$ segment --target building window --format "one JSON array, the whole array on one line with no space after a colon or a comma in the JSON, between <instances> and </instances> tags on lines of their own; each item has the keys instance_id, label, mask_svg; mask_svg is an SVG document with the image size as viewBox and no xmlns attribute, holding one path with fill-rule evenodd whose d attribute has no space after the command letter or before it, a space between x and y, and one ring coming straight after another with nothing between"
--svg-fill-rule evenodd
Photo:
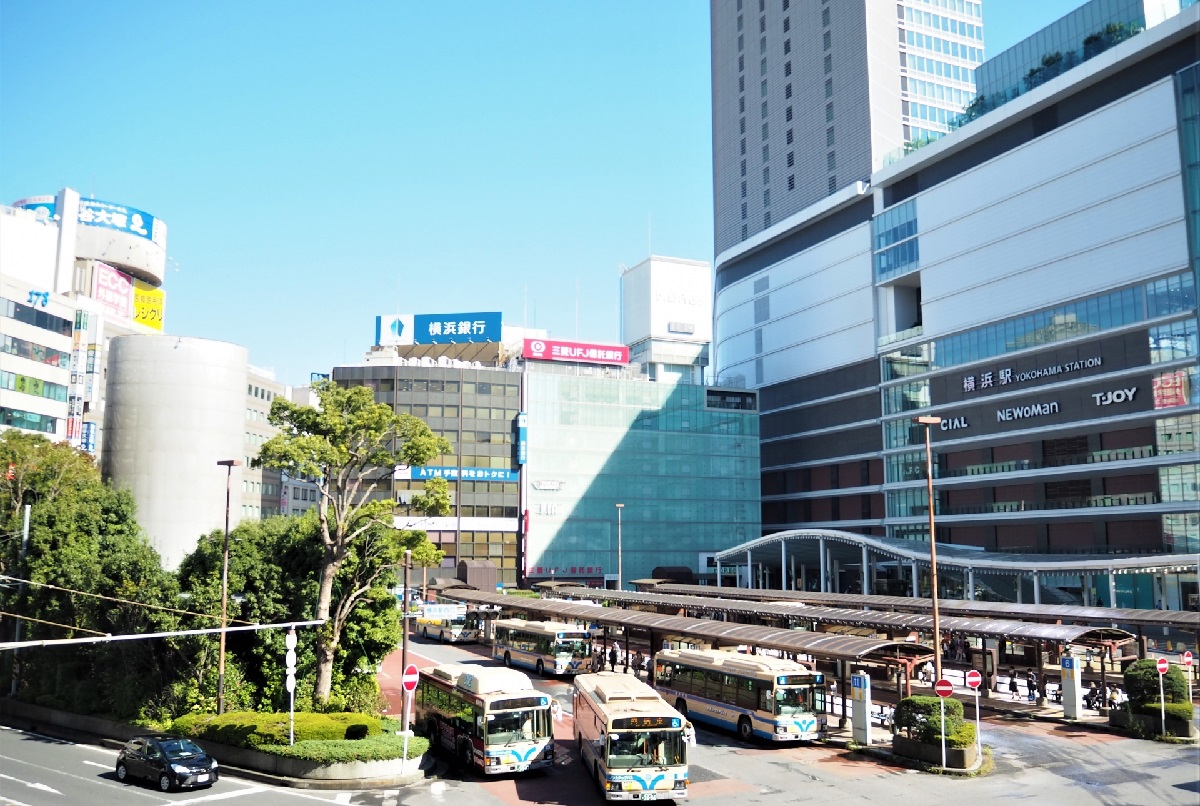
<instances>
[{"instance_id":1,"label":"building window","mask_svg":"<svg viewBox=\"0 0 1200 806\"><path fill-rule=\"evenodd\" d=\"M831 127L827 129L827 147L832 147L835 141L834 130L835 128Z\"/></svg>"},{"instance_id":2,"label":"building window","mask_svg":"<svg viewBox=\"0 0 1200 806\"><path fill-rule=\"evenodd\" d=\"M785 87L785 99L790 99L792 96L792 84L788 83ZM791 109L789 106L788 111L789 115L788 120L791 120L790 115Z\"/></svg>"},{"instance_id":3,"label":"building window","mask_svg":"<svg viewBox=\"0 0 1200 806\"><path fill-rule=\"evenodd\" d=\"M833 93L833 85L832 78L828 78L825 82L825 98L831 98Z\"/></svg>"},{"instance_id":4,"label":"building window","mask_svg":"<svg viewBox=\"0 0 1200 806\"><path fill-rule=\"evenodd\" d=\"M741 176L744 177L746 176L746 160L741 160L740 168Z\"/></svg>"},{"instance_id":5,"label":"building window","mask_svg":"<svg viewBox=\"0 0 1200 806\"><path fill-rule=\"evenodd\" d=\"M831 32L826 31L823 36L823 49L828 51L831 47Z\"/></svg>"},{"instance_id":6,"label":"building window","mask_svg":"<svg viewBox=\"0 0 1200 806\"><path fill-rule=\"evenodd\" d=\"M738 55L738 68L739 72L744 70L744 55Z\"/></svg>"},{"instance_id":7,"label":"building window","mask_svg":"<svg viewBox=\"0 0 1200 806\"><path fill-rule=\"evenodd\" d=\"M786 143L789 145L793 143L793 129L788 129L786 133Z\"/></svg>"},{"instance_id":8,"label":"building window","mask_svg":"<svg viewBox=\"0 0 1200 806\"><path fill-rule=\"evenodd\" d=\"M766 31L766 25L765 16L760 18L760 33Z\"/></svg>"},{"instance_id":9,"label":"building window","mask_svg":"<svg viewBox=\"0 0 1200 806\"><path fill-rule=\"evenodd\" d=\"M739 86L739 92L745 92L745 80L744 75L740 75L738 80Z\"/></svg>"},{"instance_id":10,"label":"building window","mask_svg":"<svg viewBox=\"0 0 1200 806\"><path fill-rule=\"evenodd\" d=\"M784 54L790 54L791 50L791 46L790 39L785 39L784 46L783 50Z\"/></svg>"},{"instance_id":11,"label":"building window","mask_svg":"<svg viewBox=\"0 0 1200 806\"><path fill-rule=\"evenodd\" d=\"M826 75L831 74L832 70L832 56L828 53L824 58L824 72Z\"/></svg>"},{"instance_id":12,"label":"building window","mask_svg":"<svg viewBox=\"0 0 1200 806\"><path fill-rule=\"evenodd\" d=\"M834 193L837 189L837 184L836 177L831 175L828 180L828 193L830 194Z\"/></svg>"},{"instance_id":13,"label":"building window","mask_svg":"<svg viewBox=\"0 0 1200 806\"><path fill-rule=\"evenodd\" d=\"M740 140L740 154L745 157L746 151L746 141L744 137Z\"/></svg>"},{"instance_id":14,"label":"building window","mask_svg":"<svg viewBox=\"0 0 1200 806\"><path fill-rule=\"evenodd\" d=\"M739 114L745 114L745 97L739 97Z\"/></svg>"},{"instance_id":15,"label":"building window","mask_svg":"<svg viewBox=\"0 0 1200 806\"><path fill-rule=\"evenodd\" d=\"M761 117L765 119L768 115L768 101L763 101L761 105Z\"/></svg>"},{"instance_id":16,"label":"building window","mask_svg":"<svg viewBox=\"0 0 1200 806\"><path fill-rule=\"evenodd\" d=\"M765 79L760 82L760 97L767 97L767 82Z\"/></svg>"},{"instance_id":17,"label":"building window","mask_svg":"<svg viewBox=\"0 0 1200 806\"><path fill-rule=\"evenodd\" d=\"M748 236L748 229L747 225L743 224L741 228L741 239L745 240Z\"/></svg>"},{"instance_id":18,"label":"building window","mask_svg":"<svg viewBox=\"0 0 1200 806\"><path fill-rule=\"evenodd\" d=\"M744 43L743 36L739 33L737 40L738 44L737 45L739 53L743 51L743 47Z\"/></svg>"},{"instance_id":19,"label":"building window","mask_svg":"<svg viewBox=\"0 0 1200 806\"><path fill-rule=\"evenodd\" d=\"M795 175L793 174L788 176L787 184L789 192L795 189Z\"/></svg>"},{"instance_id":20,"label":"building window","mask_svg":"<svg viewBox=\"0 0 1200 806\"><path fill-rule=\"evenodd\" d=\"M747 193L747 183L743 180L741 183L741 197L746 199Z\"/></svg>"},{"instance_id":21,"label":"building window","mask_svg":"<svg viewBox=\"0 0 1200 806\"><path fill-rule=\"evenodd\" d=\"M784 75L786 76L790 76L792 71L791 61L785 62Z\"/></svg>"},{"instance_id":22,"label":"building window","mask_svg":"<svg viewBox=\"0 0 1200 806\"><path fill-rule=\"evenodd\" d=\"M822 10L822 26L830 26L830 9L827 7Z\"/></svg>"},{"instance_id":23,"label":"building window","mask_svg":"<svg viewBox=\"0 0 1200 806\"><path fill-rule=\"evenodd\" d=\"M743 20L743 16L739 14L737 17L737 30L742 32L744 23Z\"/></svg>"},{"instance_id":24,"label":"building window","mask_svg":"<svg viewBox=\"0 0 1200 806\"><path fill-rule=\"evenodd\" d=\"M744 117L739 120L740 134L745 135L745 119Z\"/></svg>"},{"instance_id":25,"label":"building window","mask_svg":"<svg viewBox=\"0 0 1200 806\"><path fill-rule=\"evenodd\" d=\"M794 152L788 152L787 157L787 167L794 167Z\"/></svg>"},{"instance_id":26,"label":"building window","mask_svg":"<svg viewBox=\"0 0 1200 806\"><path fill-rule=\"evenodd\" d=\"M827 155L827 170L832 171L836 169L836 159L835 152L829 152Z\"/></svg>"},{"instance_id":27,"label":"building window","mask_svg":"<svg viewBox=\"0 0 1200 806\"><path fill-rule=\"evenodd\" d=\"M760 75L764 77L767 73L767 62L766 58L762 58L760 64Z\"/></svg>"},{"instance_id":28,"label":"building window","mask_svg":"<svg viewBox=\"0 0 1200 806\"><path fill-rule=\"evenodd\" d=\"M826 103L826 122L833 122L834 114L833 107L833 103Z\"/></svg>"},{"instance_id":29,"label":"building window","mask_svg":"<svg viewBox=\"0 0 1200 806\"><path fill-rule=\"evenodd\" d=\"M765 36L760 39L760 54L765 54L767 49L767 41Z\"/></svg>"},{"instance_id":30,"label":"building window","mask_svg":"<svg viewBox=\"0 0 1200 806\"><path fill-rule=\"evenodd\" d=\"M769 210L764 213L764 219L763 224L764 228L771 226L771 213Z\"/></svg>"},{"instance_id":31,"label":"building window","mask_svg":"<svg viewBox=\"0 0 1200 806\"><path fill-rule=\"evenodd\" d=\"M786 109L785 119L789 122L792 120L793 114L793 109L790 105ZM790 85L788 85L788 86L790 90Z\"/></svg>"},{"instance_id":32,"label":"building window","mask_svg":"<svg viewBox=\"0 0 1200 806\"><path fill-rule=\"evenodd\" d=\"M785 16L783 23L783 31L786 32L790 31L790 18Z\"/></svg>"},{"instance_id":33,"label":"building window","mask_svg":"<svg viewBox=\"0 0 1200 806\"><path fill-rule=\"evenodd\" d=\"M763 149L762 158L763 162L769 162L769 144L764 144Z\"/></svg>"},{"instance_id":34,"label":"building window","mask_svg":"<svg viewBox=\"0 0 1200 806\"><path fill-rule=\"evenodd\" d=\"M747 206L746 202L741 202L741 217L744 221L747 217Z\"/></svg>"},{"instance_id":35,"label":"building window","mask_svg":"<svg viewBox=\"0 0 1200 806\"><path fill-rule=\"evenodd\" d=\"M769 167L763 167L763 185L769 184Z\"/></svg>"}]
</instances>

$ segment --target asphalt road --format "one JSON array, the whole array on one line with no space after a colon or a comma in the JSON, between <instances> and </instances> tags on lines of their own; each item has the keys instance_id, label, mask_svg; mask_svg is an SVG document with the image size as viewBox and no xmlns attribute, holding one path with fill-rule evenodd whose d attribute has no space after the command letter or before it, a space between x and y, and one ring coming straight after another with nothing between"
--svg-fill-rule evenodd
<instances>
[{"instance_id":1,"label":"asphalt road","mask_svg":"<svg viewBox=\"0 0 1200 806\"><path fill-rule=\"evenodd\" d=\"M801 803L927 803L974 806L1022 801L1037 805L1082 804L1196 806L1200 803L1200 748L1140 741L1057 724L995 718L983 720L983 742L993 750L995 772L973 779L917 773L858 754L821 746L770 747L744 743L728 733L699 729L699 745L690 753L691 801L698 804L773 806ZM233 806L295 806L304 802L361 806L495 806L520 803L596 806L602 801L574 754L569 682L534 680L538 687L558 698L565 707L565 718L555 725L559 748L556 766L545 772L491 779L450 769L441 777L402 788L367 791L316 791L275 787L224 775L212 788L162 794L150 783L120 783L113 774L116 750L62 741L16 730L0 729L0 806L145 806L212 803ZM411 660L419 664L445 660L487 662L478 650L416 642ZM385 665L381 678L385 691L399 688L399 670Z\"/></svg>"}]
</instances>

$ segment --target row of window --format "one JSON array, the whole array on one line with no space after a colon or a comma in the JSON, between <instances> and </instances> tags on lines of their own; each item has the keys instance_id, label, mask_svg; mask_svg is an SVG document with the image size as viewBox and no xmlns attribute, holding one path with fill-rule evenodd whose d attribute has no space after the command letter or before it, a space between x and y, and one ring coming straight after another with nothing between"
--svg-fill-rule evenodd
<instances>
[{"instance_id":1,"label":"row of window","mask_svg":"<svg viewBox=\"0 0 1200 806\"><path fill-rule=\"evenodd\" d=\"M271 496L280 494L280 485L276 483L251 480L243 480L243 494L266 495Z\"/></svg>"},{"instance_id":2,"label":"row of window","mask_svg":"<svg viewBox=\"0 0 1200 806\"><path fill-rule=\"evenodd\" d=\"M0 425L51 434L57 433L59 418L0 406Z\"/></svg>"},{"instance_id":3,"label":"row of window","mask_svg":"<svg viewBox=\"0 0 1200 806\"><path fill-rule=\"evenodd\" d=\"M905 76L901 78L901 90L912 95L921 96L951 104L960 110L972 101L974 93L939 83Z\"/></svg>"},{"instance_id":4,"label":"row of window","mask_svg":"<svg viewBox=\"0 0 1200 806\"><path fill-rule=\"evenodd\" d=\"M15 302L6 298L0 298L0 316L13 319L63 336L71 336L73 331L73 321L57 316L39 308Z\"/></svg>"},{"instance_id":5,"label":"row of window","mask_svg":"<svg viewBox=\"0 0 1200 806\"><path fill-rule=\"evenodd\" d=\"M905 30L905 43L914 47L919 47L937 53L978 63L983 61L983 49L911 30Z\"/></svg>"},{"instance_id":6,"label":"row of window","mask_svg":"<svg viewBox=\"0 0 1200 806\"><path fill-rule=\"evenodd\" d=\"M919 0L928 5L942 8L972 17L982 19L982 4L978 2L970 2L970 0Z\"/></svg>"},{"instance_id":7,"label":"row of window","mask_svg":"<svg viewBox=\"0 0 1200 806\"><path fill-rule=\"evenodd\" d=\"M949 125L961 112L941 107L907 100L902 100L902 114L910 118L929 121L943 126Z\"/></svg>"},{"instance_id":8,"label":"row of window","mask_svg":"<svg viewBox=\"0 0 1200 806\"><path fill-rule=\"evenodd\" d=\"M394 406L396 412L402 414L410 414L419 418L437 417L454 419L459 417L459 405L447 405L405 404L401 403ZM463 419L475 419L492 420L502 422L510 422L515 419L518 413L515 409L492 408L471 406L463 406L461 410Z\"/></svg>"},{"instance_id":9,"label":"row of window","mask_svg":"<svg viewBox=\"0 0 1200 806\"><path fill-rule=\"evenodd\" d=\"M1037 346L1047 345L1086 333L1093 334L1155 318L1191 311L1198 305L1192 271L1186 271L1172 276L1086 298L1051 309L1039 311L884 355L884 380L896 380L913 375L973 362ZM1071 323L1069 328L1060 323Z\"/></svg>"},{"instance_id":10,"label":"row of window","mask_svg":"<svg viewBox=\"0 0 1200 806\"><path fill-rule=\"evenodd\" d=\"M966 84L974 84L974 69L963 66L950 64L940 60L911 53L901 52L901 68L907 67L909 70L932 75Z\"/></svg>"},{"instance_id":11,"label":"row of window","mask_svg":"<svg viewBox=\"0 0 1200 806\"><path fill-rule=\"evenodd\" d=\"M981 25L977 25L942 15L906 7L903 12L905 21L933 29L941 30L956 35L983 41L983 29Z\"/></svg>"},{"instance_id":12,"label":"row of window","mask_svg":"<svg viewBox=\"0 0 1200 806\"><path fill-rule=\"evenodd\" d=\"M69 369L71 357L69 353L11 336L0 335L0 352L24 358L52 366Z\"/></svg>"},{"instance_id":13,"label":"row of window","mask_svg":"<svg viewBox=\"0 0 1200 806\"><path fill-rule=\"evenodd\" d=\"M275 393L263 388L256 386L252 384L248 384L247 395L252 397L270 402L274 399Z\"/></svg>"},{"instance_id":14,"label":"row of window","mask_svg":"<svg viewBox=\"0 0 1200 806\"><path fill-rule=\"evenodd\" d=\"M388 392L441 393L460 394L460 385L458 381L400 379L386 378L367 378L363 379L338 380L338 384L344 387L352 385L368 387L374 391ZM500 396L515 398L519 397L519 385L493 382L480 382L466 381L461 384L461 394L468 395Z\"/></svg>"},{"instance_id":15,"label":"row of window","mask_svg":"<svg viewBox=\"0 0 1200 806\"><path fill-rule=\"evenodd\" d=\"M4 371L0 371L0 389L8 390L45 398L59 402L67 402L67 386L24 375Z\"/></svg>"},{"instance_id":16,"label":"row of window","mask_svg":"<svg viewBox=\"0 0 1200 806\"><path fill-rule=\"evenodd\" d=\"M266 442L270 437L267 435L250 432L245 432L245 443L256 446L260 446Z\"/></svg>"},{"instance_id":17,"label":"row of window","mask_svg":"<svg viewBox=\"0 0 1200 806\"><path fill-rule=\"evenodd\" d=\"M269 413L266 411L248 408L246 411L246 420L253 422L267 422Z\"/></svg>"}]
</instances>

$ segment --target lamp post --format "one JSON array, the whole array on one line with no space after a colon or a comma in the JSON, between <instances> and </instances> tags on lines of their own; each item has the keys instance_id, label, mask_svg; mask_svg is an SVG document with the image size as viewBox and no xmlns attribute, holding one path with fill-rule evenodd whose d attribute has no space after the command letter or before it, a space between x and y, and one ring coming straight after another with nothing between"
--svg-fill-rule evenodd
<instances>
[{"instance_id":1,"label":"lamp post","mask_svg":"<svg viewBox=\"0 0 1200 806\"><path fill-rule=\"evenodd\" d=\"M242 466L243 462L237 459L218 460L217 465L227 468L226 500L225 505L225 523L223 549L221 599L221 630L219 641L217 711L218 715L224 714L224 677L226 646L227 608L228 591L229 535L231 481L232 468Z\"/></svg>"},{"instance_id":2,"label":"lamp post","mask_svg":"<svg viewBox=\"0 0 1200 806\"><path fill-rule=\"evenodd\" d=\"M622 515L623 503L616 503L618 526L617 566L617 591L623 590L623 563L622 540Z\"/></svg>"},{"instance_id":3,"label":"lamp post","mask_svg":"<svg viewBox=\"0 0 1200 806\"><path fill-rule=\"evenodd\" d=\"M935 682L942 679L942 660L940 626L938 603L938 580L936 550L935 509L931 439L931 427L942 422L942 417L928 415L916 417L914 421L925 426L926 470L930 544L932 609L935 650Z\"/></svg>"}]
</instances>

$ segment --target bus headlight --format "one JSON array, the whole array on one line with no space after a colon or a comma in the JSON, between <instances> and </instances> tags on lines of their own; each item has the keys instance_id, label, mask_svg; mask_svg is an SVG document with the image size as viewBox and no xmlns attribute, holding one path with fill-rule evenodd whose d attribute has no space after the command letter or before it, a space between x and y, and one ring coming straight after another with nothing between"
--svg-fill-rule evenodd
<instances>
[{"instance_id":1,"label":"bus headlight","mask_svg":"<svg viewBox=\"0 0 1200 806\"><path fill-rule=\"evenodd\" d=\"M625 782L615 781L610 781L606 784L609 791L622 791L625 787Z\"/></svg>"},{"instance_id":2,"label":"bus headlight","mask_svg":"<svg viewBox=\"0 0 1200 806\"><path fill-rule=\"evenodd\" d=\"M501 766L501 758L498 756L491 756L487 758L488 766Z\"/></svg>"},{"instance_id":3,"label":"bus headlight","mask_svg":"<svg viewBox=\"0 0 1200 806\"><path fill-rule=\"evenodd\" d=\"M788 726L782 725L777 725L775 729L776 734L786 734L790 732Z\"/></svg>"},{"instance_id":4,"label":"bus headlight","mask_svg":"<svg viewBox=\"0 0 1200 806\"><path fill-rule=\"evenodd\" d=\"M686 779L677 779L672 786L673 790L685 790L687 787L687 783Z\"/></svg>"}]
</instances>

